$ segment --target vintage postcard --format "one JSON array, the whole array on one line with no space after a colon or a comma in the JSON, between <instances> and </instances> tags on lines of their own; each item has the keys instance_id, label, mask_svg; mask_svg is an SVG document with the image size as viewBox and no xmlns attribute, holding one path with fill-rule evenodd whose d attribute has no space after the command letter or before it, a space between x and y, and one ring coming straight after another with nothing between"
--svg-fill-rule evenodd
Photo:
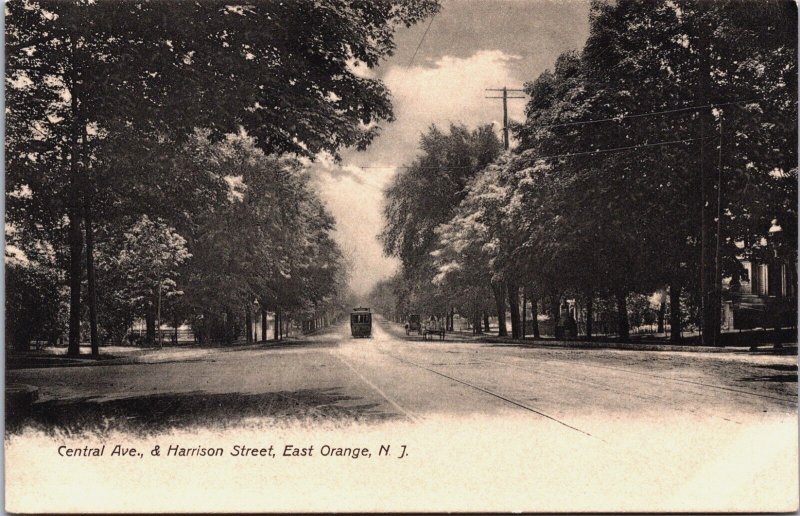
<instances>
[{"instance_id":1,"label":"vintage postcard","mask_svg":"<svg viewBox=\"0 0 800 516\"><path fill-rule=\"evenodd\" d=\"M798 510L797 322L798 268L797 5L784 0L11 0L5 3L5 510L14 513L513 512L790 512Z\"/></svg>"}]
</instances>

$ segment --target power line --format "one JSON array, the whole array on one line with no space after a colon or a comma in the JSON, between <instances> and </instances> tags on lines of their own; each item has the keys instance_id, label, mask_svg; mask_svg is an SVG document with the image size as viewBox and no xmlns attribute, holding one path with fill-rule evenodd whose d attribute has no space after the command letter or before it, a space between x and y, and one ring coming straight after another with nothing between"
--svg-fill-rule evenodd
<instances>
[{"instance_id":1,"label":"power line","mask_svg":"<svg viewBox=\"0 0 800 516\"><path fill-rule=\"evenodd\" d=\"M774 96L771 97L765 97L750 99L745 99L720 103L713 103L680 108L627 115L623 115L599 119L594 119L590 120L538 125L534 127L541 128L560 127L567 126L597 123L649 116L679 112L696 110L706 108L710 108L745 103L758 102L775 98Z\"/></svg>"},{"instance_id":2,"label":"power line","mask_svg":"<svg viewBox=\"0 0 800 516\"><path fill-rule=\"evenodd\" d=\"M583 155L588 155L629 150L640 148L668 145L682 143L687 143L704 139L702 138L690 138L639 144L629 146L617 147L605 149L598 149L573 153L554 155L538 156L534 159L550 159ZM388 166L386 167L357 167L364 169L390 169L403 168L407 169L411 168L422 169L447 170L453 170L467 168L472 168L475 166L456 166L428 167L398 166L392 167Z\"/></svg>"},{"instance_id":3,"label":"power line","mask_svg":"<svg viewBox=\"0 0 800 516\"><path fill-rule=\"evenodd\" d=\"M417 54L424 40L427 35L430 28L435 17L438 12L435 12L431 18L429 23L424 32L411 58L407 66L407 68L412 65Z\"/></svg>"},{"instance_id":4,"label":"power line","mask_svg":"<svg viewBox=\"0 0 800 516\"><path fill-rule=\"evenodd\" d=\"M629 150L646 147L662 146L667 145L681 143L686 143L700 140L705 138L690 138L688 139L676 140L639 144L630 146L605 149L600 149L589 151L557 155L543 156L534 157L537 159L546 159L566 157L613 152L620 151Z\"/></svg>"},{"instance_id":5,"label":"power line","mask_svg":"<svg viewBox=\"0 0 800 516\"><path fill-rule=\"evenodd\" d=\"M620 116L611 118L589 120L539 126L536 127L548 127L583 124L598 123L608 121L614 121L626 118L631 118L707 108L746 103L757 102L771 99L775 96L750 99L745 99L720 103L713 103L682 108ZM674 140L641 144L607 149L599 149L574 153L538 157L537 159L545 159L621 151L645 147L659 146L696 141L705 138L691 138L687 139ZM403 165L388 165L384 166L356 166L361 169L410 169L455 170L475 167L475 165L455 166L425 166Z\"/></svg>"}]
</instances>

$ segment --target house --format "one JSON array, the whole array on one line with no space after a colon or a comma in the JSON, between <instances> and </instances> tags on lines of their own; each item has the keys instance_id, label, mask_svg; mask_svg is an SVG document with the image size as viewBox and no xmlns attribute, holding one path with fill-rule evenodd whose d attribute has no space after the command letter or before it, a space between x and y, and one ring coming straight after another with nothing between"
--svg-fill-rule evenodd
<instances>
[{"instance_id":1,"label":"house","mask_svg":"<svg viewBox=\"0 0 800 516\"><path fill-rule=\"evenodd\" d=\"M724 330L730 330L760 328L783 328L797 326L797 261L781 257L776 247L772 246L767 258L758 259L754 258L739 260L745 271L744 278L738 281L728 278L723 281L723 316L722 325ZM776 230L770 230L770 240L780 235L780 226L773 226Z\"/></svg>"}]
</instances>

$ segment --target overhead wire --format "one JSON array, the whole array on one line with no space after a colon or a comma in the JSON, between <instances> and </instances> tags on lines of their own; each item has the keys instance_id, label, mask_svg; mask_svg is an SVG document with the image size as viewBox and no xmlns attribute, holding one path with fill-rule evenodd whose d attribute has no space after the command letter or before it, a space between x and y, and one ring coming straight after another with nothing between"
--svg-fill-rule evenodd
<instances>
[{"instance_id":1,"label":"overhead wire","mask_svg":"<svg viewBox=\"0 0 800 516\"><path fill-rule=\"evenodd\" d=\"M673 140L639 144L628 146L603 149L598 149L573 153L562 154L542 156L535 157L535 159L552 159L556 158L595 154L621 151L647 147L661 146L682 143L687 143L700 140L702 138L689 138L685 139ZM447 166L439 167L422 167L405 166L401 167L357 167L362 169L379 168L411 168L424 169L447 170L454 170L466 168L471 168L474 166L457 166L451 167Z\"/></svg>"},{"instance_id":2,"label":"overhead wire","mask_svg":"<svg viewBox=\"0 0 800 516\"><path fill-rule=\"evenodd\" d=\"M687 143L704 139L703 138L696 138L692 138L676 140L639 144L630 146L610 148L608 149L596 149L596 150L556 155L542 156L536 156L535 159L550 159L583 155L596 154L629 150L647 147L661 146L682 143Z\"/></svg>"},{"instance_id":3,"label":"overhead wire","mask_svg":"<svg viewBox=\"0 0 800 516\"><path fill-rule=\"evenodd\" d=\"M434 13L429 22L416 48L409 62L406 67L409 68L413 63L418 52L428 33L430 29L434 19L439 12Z\"/></svg>"},{"instance_id":4,"label":"overhead wire","mask_svg":"<svg viewBox=\"0 0 800 516\"><path fill-rule=\"evenodd\" d=\"M749 99L744 99L719 103L711 103L680 108L627 115L622 115L598 119L548 124L544 124L533 126L539 128L558 127L598 123L612 121L617 121L625 119L642 117L665 114L709 108L719 107L737 104L758 102L775 98L774 96Z\"/></svg>"},{"instance_id":5,"label":"overhead wire","mask_svg":"<svg viewBox=\"0 0 800 516\"><path fill-rule=\"evenodd\" d=\"M597 119L553 124L540 125L535 127L553 127L597 123L664 114L694 110L712 107L719 107L737 104L758 102L775 98L775 96L764 97L705 104L672 109ZM674 140L648 143L605 149L597 149L589 151L537 157L537 159L546 159L612 152L637 149L643 147L659 146L696 141L702 138L690 138L688 139ZM458 166L442 166L387 165L385 166L358 166L362 169L409 169L454 170L472 168L474 165Z\"/></svg>"}]
</instances>

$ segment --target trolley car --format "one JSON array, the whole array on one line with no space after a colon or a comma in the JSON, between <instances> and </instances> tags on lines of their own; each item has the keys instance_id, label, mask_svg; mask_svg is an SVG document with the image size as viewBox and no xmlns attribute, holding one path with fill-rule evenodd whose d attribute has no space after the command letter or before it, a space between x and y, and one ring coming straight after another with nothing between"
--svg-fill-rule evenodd
<instances>
[{"instance_id":1,"label":"trolley car","mask_svg":"<svg viewBox=\"0 0 800 516\"><path fill-rule=\"evenodd\" d=\"M350 321L351 333L353 337L371 337L372 318L371 313L369 308L356 308L351 312Z\"/></svg>"}]
</instances>

